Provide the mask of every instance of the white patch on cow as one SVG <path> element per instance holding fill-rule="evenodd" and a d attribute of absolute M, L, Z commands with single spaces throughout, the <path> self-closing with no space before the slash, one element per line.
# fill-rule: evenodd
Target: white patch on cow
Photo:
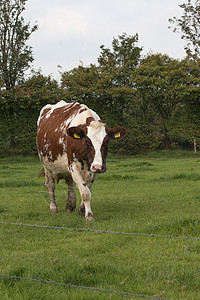
<path fill-rule="evenodd" d="M 47 138 L 47 134 L 45 132 L 44 137 L 44 138 L 43 142 L 46 143 L 47 141 L 46 136 Z"/>
<path fill-rule="evenodd" d="M 49 144 L 47 142 L 44 146 L 44 149 L 47 153 L 49 146 Z"/>
<path fill-rule="evenodd" d="M 59 140 L 59 144 L 63 145 L 64 138 L 63 137 L 61 138 L 60 136 Z"/>
<path fill-rule="evenodd" d="M 89 124 L 91 125 L 87 127 L 88 131 L 88 133 L 87 135 L 91 141 L 95 150 L 95 154 L 94 159 L 92 163 L 92 167 L 94 165 L 101 165 L 102 167 L 102 159 L 101 148 L 103 141 L 106 136 L 105 124 L 101 123 L 97 121 L 94 121 Z"/>
<path fill-rule="evenodd" d="M 72 126 L 71 123 L 74 119 L 76 117 L 77 111 L 66 120 L 62 123 L 61 122 L 60 128 L 58 128 L 62 135 L 63 136 L 65 136 L 67 133 L 67 128 L 68 130 L 69 126 Z"/>
<path fill-rule="evenodd" d="M 61 124 L 60 128 L 59 129 L 61 133 L 62 131 L 62 135 L 65 135 L 66 133 L 66 131 L 70 122 L 70 117 L 69 119 L 65 121 Z"/>
<path fill-rule="evenodd" d="M 92 114 L 95 121 L 99 121 L 100 119 L 100 117 L 95 113 L 97 112 L 92 111 L 94 110 L 89 109 L 91 113 Z"/>
<path fill-rule="evenodd" d="M 69 119 L 70 127 L 81 125 L 85 124 L 88 117 L 92 117 L 96 121 L 100 120 L 100 117 L 93 111 L 86 106 L 87 105 L 81 104 L 80 107 L 81 108 L 77 111 L 75 117 L 73 114 Z M 86 109 L 85 111 L 84 111 L 81 110 Z M 78 113 L 81 111 L 82 111 L 80 114 Z"/>
<path fill-rule="evenodd" d="M 66 149 L 66 146 L 64 142 L 64 137 L 60 137 L 58 143 L 59 141 L 59 144 L 63 146 L 63 151 L 67 150 Z"/>
<path fill-rule="evenodd" d="M 53 173 L 53 174 L 55 177 L 61 175 L 64 177 L 66 177 L 68 176 L 70 171 L 69 170 L 68 164 L 66 163 L 68 160 L 66 152 L 62 154 L 64 155 L 59 155 L 55 161 L 51 162 L 47 156 L 43 157 L 43 163 L 46 169 Z M 48 153 L 51 155 L 53 155 L 49 153 L 51 152 Z"/>
<path fill-rule="evenodd" d="M 47 105 L 46 108 L 51 108 L 48 113 L 47 113 L 45 117 L 46 117 L 46 119 L 50 117 L 50 116 L 53 112 L 55 109 L 62 107 L 66 105 L 66 102 L 62 100 L 60 101 L 54 105 Z"/>
<path fill-rule="evenodd" d="M 52 153 L 52 151 L 49 151 L 49 157 L 52 161 L 53 158 Z"/>

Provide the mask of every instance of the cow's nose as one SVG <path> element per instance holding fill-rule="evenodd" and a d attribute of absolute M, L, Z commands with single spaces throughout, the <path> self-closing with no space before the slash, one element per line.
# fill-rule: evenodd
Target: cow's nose
<path fill-rule="evenodd" d="M 93 165 L 91 169 L 92 172 L 97 173 L 101 173 L 105 171 L 105 167 L 101 165 Z"/>

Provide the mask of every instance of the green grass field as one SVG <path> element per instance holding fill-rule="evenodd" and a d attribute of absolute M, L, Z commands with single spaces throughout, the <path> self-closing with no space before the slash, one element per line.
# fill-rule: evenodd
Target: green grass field
<path fill-rule="evenodd" d="M 109 156 L 107 163 L 107 172 L 99 176 L 92 189 L 92 200 L 91 204 L 95 219 L 94 223 L 86 224 L 84 217 L 80 217 L 77 209 L 73 214 L 65 212 L 65 203 L 67 196 L 67 187 L 63 181 L 56 186 L 56 195 L 59 213 L 54 215 L 49 214 L 49 198 L 44 183 L 44 178 L 38 177 L 41 165 L 38 159 L 33 157 L 26 157 L 4 158 L 0 159 L 0 222 L 8 222 L 90 229 L 163 235 L 170 235 L 178 237 L 200 237 L 200 156 L 187 152 L 176 151 L 170 152 L 164 151 L 129 157 L 121 157 Z M 93 287 L 121 292 L 158 297 L 165 299 L 200 299 L 200 240 L 128 235 L 120 235 L 109 233 L 101 233 L 18 226 L 0 224 L 0 239 L 1 243 L 0 252 L 0 273 L 18 277 L 31 278 L 88 287 Z M 13 299 L 19 300 L 40 299 L 134 299 L 135 297 L 106 292 L 10 278 L 0 277 L 0 300 Z M 80 197 L 77 190 L 78 201 L 77 207 L 80 202 Z"/>

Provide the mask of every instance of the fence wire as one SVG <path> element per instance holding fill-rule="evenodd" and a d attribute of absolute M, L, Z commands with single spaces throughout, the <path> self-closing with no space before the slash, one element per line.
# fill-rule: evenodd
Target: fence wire
<path fill-rule="evenodd" d="M 171 235 L 164 235 L 152 234 L 140 233 L 122 232 L 113 231 L 99 230 L 83 228 L 75 228 L 77 227 L 72 228 L 55 226 L 44 225 L 28 224 L 19 223 L 7 222 L 0 222 L 0 224 L 5 225 L 23 226 L 37 228 L 54 229 L 61 230 L 78 231 L 82 231 L 98 233 L 114 234 L 123 235 L 141 236 L 152 237 L 156 237 L 172 239 L 179 239 L 190 240 L 188 239 L 196 240 L 200 240 L 200 238 L 196 237 L 190 237 L 184 236 L 180 237 Z"/>
<path fill-rule="evenodd" d="M 152 296 L 135 294 L 127 292 L 121 292 L 113 290 L 101 289 L 103 288 L 89 287 L 76 285 L 69 283 L 62 283 L 53 281 L 49 281 L 40 279 L 30 278 L 15 276 L 8 275 L 4 274 L 0 274 L 1 277 L 13 279 L 18 280 L 25 280 L 37 282 L 45 284 L 52 284 L 67 287 L 77 288 L 91 290 L 96 291 L 109 293 L 113 293 L 125 296 L 131 296 L 137 298 L 144 298 L 162 300 L 171 300 L 173 299 L 169 299 L 161 298 L 156 296 Z"/>
<path fill-rule="evenodd" d="M 200 238 L 196 237 L 189 237 L 185 236 L 181 237 L 170 235 L 163 235 L 153 234 L 125 232 L 112 231 L 100 230 L 81 228 L 77 228 L 53 226 L 46 225 L 26 224 L 22 223 L 6 222 L 0 222 L 0 224 L 5 225 L 22 226 L 34 228 L 41 228 L 48 229 L 63 230 L 88 232 L 99 233 L 104 234 L 102 233 L 111 234 L 126 235 L 151 237 L 151 238 L 155 237 L 173 239 L 196 240 L 200 240 Z M 14 279 L 19 280 L 25 280 L 42 283 L 45 284 L 51 284 L 74 288 L 77 288 L 109 293 L 113 293 L 125 296 L 129 296 L 137 298 L 144 298 L 162 300 L 172 300 L 174 299 L 169 299 L 163 298 L 156 296 L 143 295 L 135 294 L 127 292 L 121 292 L 113 290 L 109 290 L 101 288 L 92 287 L 88 287 L 79 285 L 75 285 L 70 283 L 61 283 L 53 281 L 49 281 L 41 279 L 30 278 L 15 276 L 4 274 L 0 274 L 1 277 Z"/>

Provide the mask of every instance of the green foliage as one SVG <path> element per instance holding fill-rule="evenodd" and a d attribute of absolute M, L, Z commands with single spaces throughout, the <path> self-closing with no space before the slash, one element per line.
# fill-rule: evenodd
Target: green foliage
<path fill-rule="evenodd" d="M 142 108 L 148 122 L 159 125 L 160 140 L 165 148 L 171 148 L 174 141 L 171 132 L 171 128 L 174 132 L 174 125 L 176 129 L 176 141 L 180 133 L 181 126 L 185 123 L 190 123 L 191 116 L 186 111 L 188 106 L 191 106 L 191 99 L 196 99 L 193 101 L 198 101 L 200 91 L 199 87 L 200 79 L 198 70 L 199 62 L 192 61 L 188 59 L 185 59 L 181 61 L 170 58 L 166 55 L 157 54 L 155 55 L 149 55 L 145 58 L 143 60 L 140 65 L 136 70 L 132 79 L 135 84 L 135 87 L 140 98 Z"/>
<path fill-rule="evenodd" d="M 138 36 L 131 37 L 124 34 L 113 40 L 112 46 L 114 51 L 101 46 L 102 51 L 98 59 L 99 65 L 92 65 L 88 67 L 79 66 L 71 71 L 62 73 L 62 87 L 65 88 L 67 98 L 74 101 L 78 101 L 87 105 L 97 112 L 101 117 L 110 127 L 120 124 L 126 127 L 128 131 L 127 137 L 122 140 L 118 143 L 112 143 L 110 146 L 111 151 L 130 154 L 161 148 L 188 147 L 192 144 L 195 137 L 198 141 L 199 132 L 197 124 L 199 116 L 198 114 L 199 96 L 200 91 L 199 86 L 200 81 L 199 66 L 199 60 L 195 60 L 185 59 L 181 61 L 173 59 L 166 55 L 158 54 L 150 54 L 146 57 L 139 60 L 141 49 L 135 45 L 138 41 Z"/>
<path fill-rule="evenodd" d="M 65 204 L 67 197 L 67 191 L 66 184 L 62 180 L 56 187 L 56 196 L 60 213 L 53 215 L 49 213 L 49 197 L 44 185 L 44 178 L 38 178 L 37 174 L 41 167 L 39 159 L 31 157 L 20 157 L 0 159 L 0 212 L 1 222 L 8 222 L 57 226 L 71 228 L 80 228 L 121 232 L 134 232 L 152 234 L 195 237 L 200 237 L 199 230 L 199 174 L 197 170 L 200 163 L 199 155 L 195 157 L 192 152 L 175 151 L 162 151 L 134 157 L 123 157 L 109 156 L 107 164 L 108 169 L 106 173 L 99 176 L 92 189 L 92 198 L 91 205 L 97 221 L 91 224 L 86 224 L 84 217 L 79 216 L 77 210 L 73 213 L 65 213 Z M 0 224 L 0 238 L 3 242 L 1 247 L 0 266 L 0 273 L 15 276 L 19 276 L 100 288 L 170 299 L 199 299 L 199 261 L 200 245 L 198 240 L 161 238 L 155 237 L 103 234 L 78 231 L 56 230 L 45 228 L 35 228 Z M 122 299 L 121 295 L 46 284 L 4 278 L 0 278 L 0 299 Z M 80 204 L 80 197 L 77 192 L 78 200 L 77 206 Z"/>
<path fill-rule="evenodd" d="M 63 95 L 58 86 L 58 83 L 49 76 L 47 77 L 43 76 L 40 72 L 34 72 L 30 78 L 21 86 L 16 86 L 12 91 L 4 90 L 1 91 L 0 104 L 0 155 L 4 155 L 24 153 L 25 154 L 36 153 L 36 143 L 37 121 L 40 110 L 46 103 L 54 103 L 60 100 Z"/>
<path fill-rule="evenodd" d="M 118 125 L 124 125 L 128 130 L 131 129 L 133 123 L 129 124 L 127 120 L 132 114 L 132 100 L 136 95 L 131 78 L 133 75 L 136 67 L 139 63 L 140 53 L 142 49 L 136 46 L 138 42 L 138 35 L 130 36 L 124 34 L 115 39 L 114 37 L 111 50 L 102 45 L 101 47 L 101 53 L 98 59 L 98 66 L 94 65 L 87 67 L 80 66 L 69 72 L 63 72 L 61 80 L 62 86 L 66 91 L 66 97 L 73 101 L 78 101 L 85 104 L 92 109 L 96 111 L 105 122 L 111 127 Z M 116 143 L 112 143 L 110 147 L 111 151 L 123 153 L 136 153 L 140 146 L 134 144 L 135 139 L 131 141 L 131 136 L 133 136 L 133 132 L 129 132 L 128 136 L 123 140 Z"/>
<path fill-rule="evenodd" d="M 110 151 L 114 153 L 131 154 L 157 149 L 190 148 L 195 138 L 200 148 L 200 77 L 199 42 L 200 22 L 199 16 L 200 8 L 199 0 L 193 5 L 191 0 L 179 6 L 185 11 L 181 18 L 174 18 L 169 20 L 174 27 L 173 32 L 181 32 L 183 38 L 187 43 L 185 47 L 188 57 L 180 61 L 161 54 L 150 54 L 145 57 L 141 57 L 142 48 L 138 46 L 138 34 L 131 36 L 124 33 L 113 39 L 111 49 L 101 45 L 97 65 L 93 64 L 87 67 L 81 65 L 71 70 L 62 73 L 60 87 L 57 81 L 48 76 L 44 76 L 39 72 L 33 72 L 28 79 L 24 81 L 24 73 L 30 66 L 33 60 L 32 49 L 26 44 L 32 33 L 38 29 L 37 23 L 31 27 L 30 22 L 26 24 L 22 16 L 27 0 L 0 0 L 0 155 L 26 153 L 36 153 L 35 139 L 37 130 L 36 123 L 41 108 L 48 103 L 53 104 L 62 99 L 68 102 L 75 101 L 86 104 L 90 108 L 97 112 L 101 119 L 111 127 L 121 125 L 127 128 L 127 136 L 119 141 L 110 143 Z"/>
<path fill-rule="evenodd" d="M 142 58 L 140 54 L 142 49 L 137 46 L 139 35 L 131 36 L 124 34 L 113 39 L 112 50 L 101 46 L 101 53 L 98 59 L 98 65 L 92 64 L 86 68 L 82 65 L 61 74 L 61 85 L 49 76 L 43 76 L 40 72 L 33 72 L 29 78 L 20 85 L 15 86 L 12 90 L 3 90 L 4 82 L 0 81 L 1 92 L 0 97 L 0 154 L 35 153 L 36 122 L 41 108 L 48 103 L 53 104 L 62 99 L 68 102 L 76 101 L 84 104 L 96 112 L 110 128 L 120 124 L 127 129 L 127 136 L 119 141 L 110 143 L 110 151 L 114 153 L 133 154 L 158 149 L 169 149 L 180 148 L 191 149 L 195 138 L 200 148 L 200 128 L 199 124 L 200 114 L 200 60 L 187 58 L 180 61 L 161 54 L 150 54 Z"/>
<path fill-rule="evenodd" d="M 30 66 L 30 64 L 33 60 L 32 52 L 32 48 L 26 45 L 27 40 L 28 40 L 33 32 L 36 31 L 38 26 L 35 24 L 32 28 L 29 23 L 25 24 L 24 19 L 21 15 L 25 9 L 25 5 L 28 0 L 0 0 L 0 76 L 3 80 L 7 90 L 10 90 L 14 88 L 15 84 L 20 82 L 24 75 L 24 73 Z"/>
<path fill-rule="evenodd" d="M 138 35 L 134 36 L 134 37 L 123 34 L 117 38 L 119 39 L 114 38 L 112 43 L 113 51 L 102 46 L 101 47 L 101 53 L 98 59 L 98 66 L 94 65 L 90 65 L 90 67 L 86 67 L 80 66 L 69 72 L 64 72 L 61 79 L 62 87 L 66 89 L 66 94 L 72 101 L 78 101 L 87 105 L 98 112 L 101 117 L 107 121 L 111 121 L 111 125 L 113 126 L 115 122 L 119 122 L 122 126 L 124 122 L 124 111 L 130 98 L 133 98 L 134 92 L 130 78 L 139 62 L 140 54 L 142 49 L 136 46 L 138 39 Z"/>
<path fill-rule="evenodd" d="M 180 37 L 185 40 L 187 43 L 185 46 L 186 53 L 190 56 L 196 59 L 196 58 L 200 58 L 200 1 L 196 0 L 194 5 L 193 5 L 191 0 L 187 0 L 189 1 L 178 6 L 184 10 L 184 14 L 179 18 L 173 17 L 173 19 L 169 19 L 170 23 L 175 26 L 173 30 L 173 32 L 181 32 L 182 36 Z"/>

